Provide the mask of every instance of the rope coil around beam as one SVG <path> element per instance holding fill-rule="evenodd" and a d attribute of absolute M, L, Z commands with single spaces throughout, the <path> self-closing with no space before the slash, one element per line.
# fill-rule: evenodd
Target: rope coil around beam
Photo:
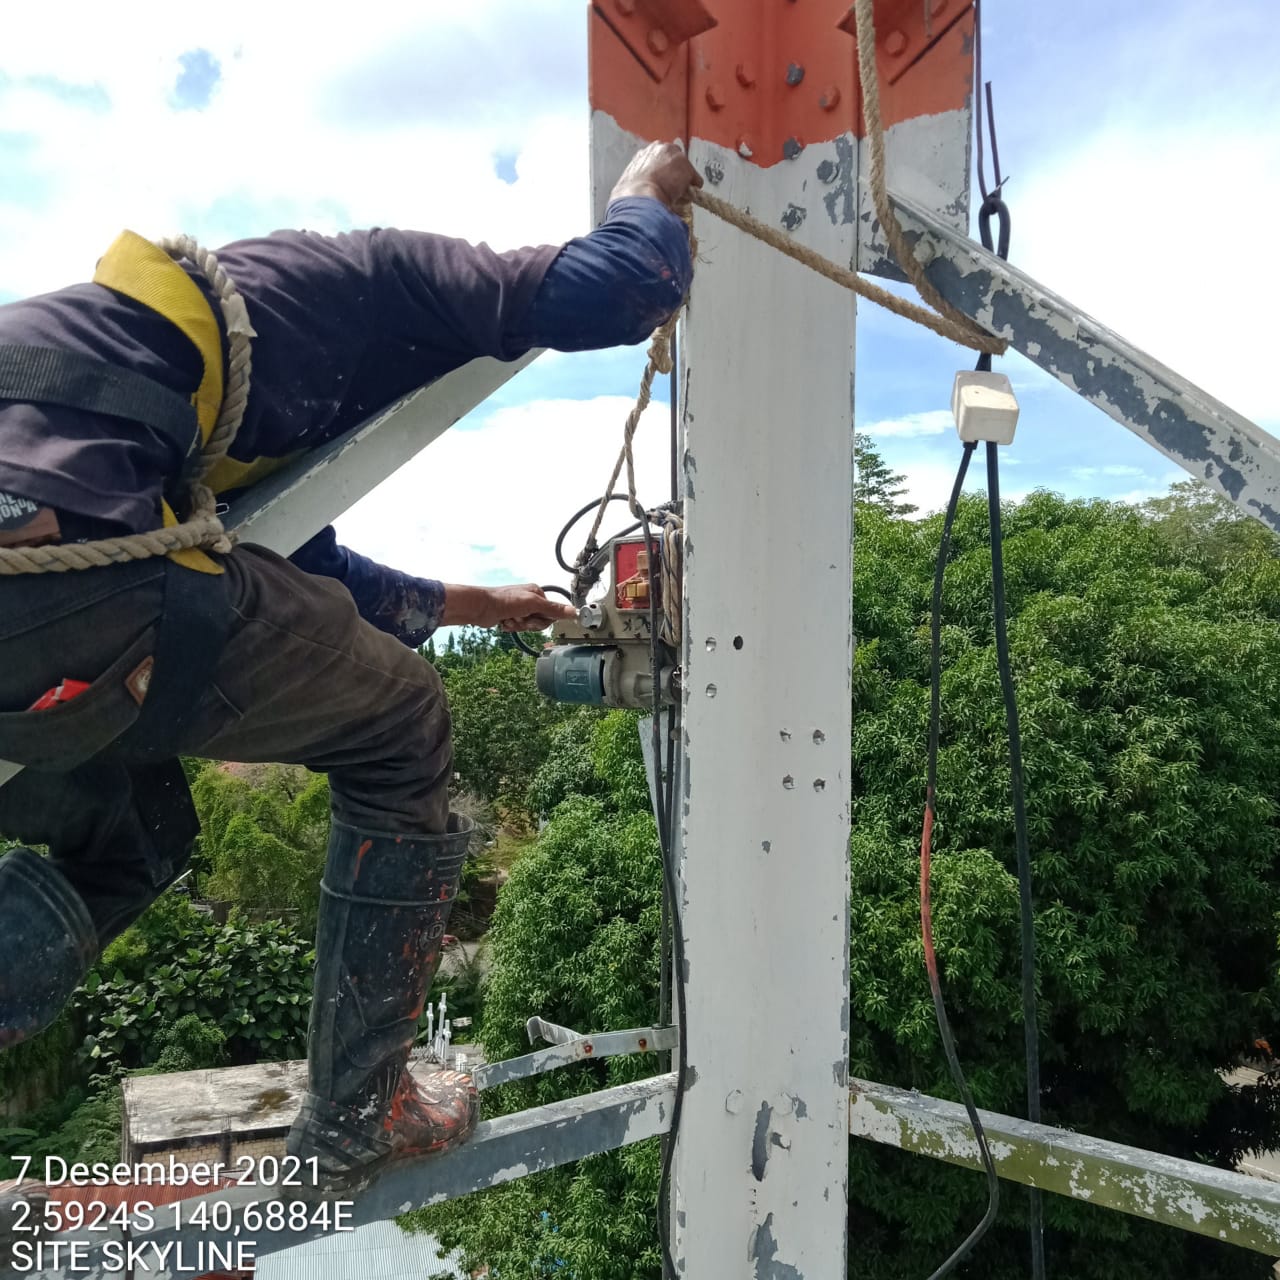
<path fill-rule="evenodd" d="M 204 481 L 213 467 L 225 457 L 241 425 L 247 405 L 251 379 L 251 342 L 255 335 L 244 299 L 214 254 L 186 235 L 156 242 L 175 262 L 186 258 L 197 267 L 212 286 L 224 319 L 229 346 L 223 397 L 212 432 L 202 452 L 199 477 L 191 488 L 189 519 L 174 526 L 113 538 L 26 548 L 0 548 L 0 575 L 40 574 L 81 570 L 152 558 L 188 550 L 206 550 L 224 554 L 231 550 L 232 540 L 218 516 L 216 498 Z"/>

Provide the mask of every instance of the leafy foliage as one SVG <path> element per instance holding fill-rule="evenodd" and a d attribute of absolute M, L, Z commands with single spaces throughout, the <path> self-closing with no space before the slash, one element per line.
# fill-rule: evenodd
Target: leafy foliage
<path fill-rule="evenodd" d="M 548 752 L 554 727 L 572 713 L 537 694 L 532 660 L 516 651 L 493 644 L 484 649 L 477 638 L 463 661 L 437 661 L 447 691 L 453 723 L 454 767 L 464 787 L 512 812 L 523 813 L 526 791 Z"/>
<path fill-rule="evenodd" d="M 201 887 L 207 895 L 236 903 L 243 908 L 296 913 L 298 926 L 310 937 L 314 932 L 329 829 L 329 795 L 327 777 L 293 766 L 225 766 L 201 769 L 191 790 L 202 824 L 197 853 L 208 871 Z"/>
<path fill-rule="evenodd" d="M 47 1157 L 60 1157 L 68 1162 L 113 1163 L 119 1160 L 122 1119 L 122 1103 L 119 1086 L 111 1085 L 91 1090 L 76 1085 L 59 1099 L 24 1118 L 22 1124 L 0 1131 L 0 1179 L 15 1178 L 22 1169 L 12 1157 L 32 1157 L 32 1169 L 43 1169 Z"/>
<path fill-rule="evenodd" d="M 568 773 L 582 778 L 584 739 L 592 773 L 585 781 L 594 795 L 569 795 L 557 804 L 539 838 L 513 866 L 491 929 L 492 969 L 483 1013 L 482 1040 L 492 1061 L 527 1052 L 523 1023 L 534 1011 L 563 1025 L 618 1030 L 651 1021 L 657 1002 L 661 866 L 634 714 L 616 711 L 595 720 L 570 720 L 557 739 L 575 759 Z M 653 1208 L 658 1188 L 658 1145 L 650 1141 L 411 1216 L 407 1222 L 464 1245 L 472 1259 L 503 1275 L 576 1275 L 611 1280 L 659 1276 L 660 1266 Z M 647 1056 L 583 1065 L 486 1094 L 486 1114 L 524 1108 L 652 1074 L 659 1064 Z M 531 790 L 551 800 L 561 791 L 567 773 L 552 759 L 535 778 Z"/>
<path fill-rule="evenodd" d="M 112 971 L 96 968 L 74 1000 L 88 1030 L 80 1054 L 108 1075 L 132 1068 L 189 1060 L 220 1060 L 223 1048 L 234 1063 L 304 1056 L 314 954 L 296 931 L 277 923 L 216 925 L 195 912 L 182 898 L 175 898 L 167 913 L 151 924 L 154 946 L 141 952 L 115 952 L 128 963 Z M 167 964 L 154 963 L 161 954 L 171 957 Z"/>
<path fill-rule="evenodd" d="M 1182 549 L 1133 509 L 1036 494 L 1005 516 L 1005 564 L 1021 718 L 1036 902 L 1045 1120 L 1173 1155 L 1230 1163 L 1251 1146 L 1280 1146 L 1271 1087 L 1231 1090 L 1217 1074 L 1272 1021 L 1278 1006 L 1275 904 L 1280 873 L 1275 781 L 1279 771 L 1280 567 L 1268 550 L 1246 548 L 1217 564 Z M 928 702 L 928 603 L 940 518 L 912 526 L 872 510 L 858 517 L 852 868 L 853 1073 L 951 1097 L 923 975 L 918 919 L 918 849 Z M 970 498 L 960 506 L 945 599 L 943 713 L 934 873 L 935 933 L 960 1050 L 980 1106 L 1018 1114 L 1022 1107 L 1017 910 L 1007 750 L 990 622 L 990 555 L 984 501 Z M 856 1275 L 896 1277 L 928 1272 L 981 1213 L 982 1181 L 958 1171 L 857 1143 L 851 1149 L 851 1215 L 867 1251 Z M 1054 1271 L 1078 1277 L 1264 1275 L 1263 1265 L 1236 1251 L 1051 1196 L 1045 1205 Z M 1018 1224 L 1024 1201 L 1014 1194 L 1000 1230 L 973 1263 L 976 1275 L 1013 1278 L 1026 1270 Z"/>
<path fill-rule="evenodd" d="M 901 500 L 906 491 L 905 478 L 889 468 L 874 445 L 870 436 L 862 432 L 855 432 L 854 441 L 854 500 L 855 510 L 865 507 L 873 507 L 891 516 L 907 516 L 918 511 L 915 505 Z"/>

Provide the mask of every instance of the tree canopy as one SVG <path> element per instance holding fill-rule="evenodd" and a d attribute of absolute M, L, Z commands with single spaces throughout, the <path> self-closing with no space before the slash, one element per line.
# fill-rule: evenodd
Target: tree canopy
<path fill-rule="evenodd" d="M 1276 1021 L 1278 835 L 1275 797 L 1280 768 L 1280 568 L 1269 540 L 1225 524 L 1211 554 L 1198 540 L 1173 537 L 1167 512 L 1037 494 L 1005 512 L 1005 557 L 1013 659 L 1021 704 L 1038 935 L 1045 1120 L 1103 1137 L 1224 1164 L 1251 1147 L 1280 1145 L 1280 1109 L 1272 1086 L 1232 1090 L 1218 1074 Z M 918 921 L 918 851 L 927 722 L 929 589 L 941 519 L 905 520 L 870 502 L 857 511 L 853 771 L 851 1068 L 855 1075 L 952 1097 L 925 981 Z M 496 917 L 483 1039 L 495 1058 L 523 1052 L 523 1020 L 533 1013 L 597 1030 L 648 1020 L 657 1004 L 658 855 L 631 717 L 615 713 L 560 727 L 532 789 L 551 820 L 530 852 L 515 864 Z M 970 497 L 960 507 L 944 605 L 943 721 L 935 850 L 935 927 L 945 986 L 963 1060 L 980 1105 L 1019 1115 L 1023 1102 L 1016 887 L 1004 722 L 991 632 L 990 551 L 984 500 Z M 644 1143 L 434 1211 L 424 1218 L 498 1273 L 657 1279 L 655 1145 Z M 980 1176 L 859 1141 L 850 1144 L 850 1277 L 900 1280 L 930 1273 L 980 1215 L 985 1192 Z M 1265 1276 L 1270 1263 L 1254 1254 L 1052 1196 L 1046 1202 L 1052 1272 L 1085 1279 Z M 566 1070 L 486 1099 L 487 1111 L 534 1105 L 657 1068 L 640 1058 Z M 1003 1214 L 966 1273 L 1007 1280 L 1026 1275 L 1025 1197 L 1007 1186 Z"/>

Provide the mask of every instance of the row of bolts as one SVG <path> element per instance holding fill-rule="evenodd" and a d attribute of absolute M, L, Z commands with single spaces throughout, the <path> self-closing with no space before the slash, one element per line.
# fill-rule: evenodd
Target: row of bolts
<path fill-rule="evenodd" d="M 905 33 L 895 29 L 887 32 L 880 41 L 885 53 L 892 58 L 902 57 L 911 43 Z M 654 26 L 646 34 L 646 43 L 652 54 L 660 56 L 669 51 L 672 42 L 662 28 Z M 705 90 L 705 99 L 710 110 L 719 112 L 725 108 L 728 101 L 723 84 L 713 81 Z M 819 92 L 819 106 L 824 111 L 834 111 L 842 99 L 839 86 L 830 83 Z M 757 83 L 757 74 L 749 63 L 739 62 L 735 69 L 735 78 L 742 89 L 752 89 Z M 805 70 L 801 64 L 791 63 L 785 73 L 786 84 L 794 89 L 804 80 Z M 798 137 L 790 137 L 784 144 L 783 151 L 785 159 L 795 159 L 804 148 L 804 140 Z M 637 0 L 614 0 L 614 8 L 623 18 L 635 17 Z M 929 0 L 928 16 L 932 18 L 945 10 L 951 0 Z M 748 139 L 740 136 L 735 147 L 743 158 L 750 159 L 754 152 Z"/>

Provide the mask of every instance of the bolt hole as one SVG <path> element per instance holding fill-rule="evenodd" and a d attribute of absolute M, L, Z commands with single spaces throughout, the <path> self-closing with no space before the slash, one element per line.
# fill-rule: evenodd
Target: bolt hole
<path fill-rule="evenodd" d="M 738 635 L 733 638 L 733 646 L 735 650 L 742 650 L 744 642 L 742 635 Z"/>

